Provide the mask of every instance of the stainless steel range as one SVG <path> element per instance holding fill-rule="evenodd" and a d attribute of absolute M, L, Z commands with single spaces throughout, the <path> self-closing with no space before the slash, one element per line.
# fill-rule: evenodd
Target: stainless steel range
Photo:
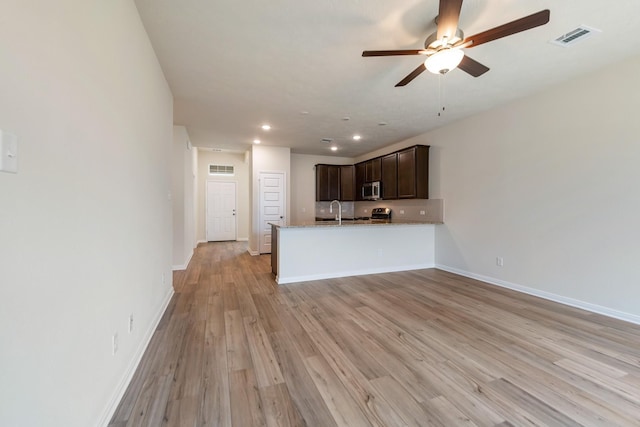
<path fill-rule="evenodd" d="M 372 222 L 389 222 L 391 219 L 391 209 L 389 208 L 374 208 L 371 212 L 371 218 Z"/>

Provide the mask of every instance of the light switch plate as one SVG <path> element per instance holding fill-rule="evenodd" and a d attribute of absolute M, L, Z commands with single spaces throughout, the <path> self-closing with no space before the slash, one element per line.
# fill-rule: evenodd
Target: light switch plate
<path fill-rule="evenodd" d="M 16 135 L 5 131 L 0 130 L 0 171 L 12 173 L 17 173 L 18 169 L 18 144 Z"/>

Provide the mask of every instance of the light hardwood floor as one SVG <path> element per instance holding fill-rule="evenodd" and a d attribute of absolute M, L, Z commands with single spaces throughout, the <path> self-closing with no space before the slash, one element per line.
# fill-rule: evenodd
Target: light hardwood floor
<path fill-rule="evenodd" d="M 433 269 L 317 281 L 277 286 L 271 276 L 269 256 L 250 257 L 244 243 L 211 243 L 199 245 L 187 271 L 175 273 L 176 292 L 110 425 L 115 426 L 459 426 L 640 426 L 640 327 Z"/>

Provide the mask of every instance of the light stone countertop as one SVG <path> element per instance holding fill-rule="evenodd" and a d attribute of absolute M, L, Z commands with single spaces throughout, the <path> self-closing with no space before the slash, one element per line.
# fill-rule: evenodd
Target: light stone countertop
<path fill-rule="evenodd" d="M 443 224 L 443 222 L 428 221 L 417 221 L 409 220 L 393 219 L 389 221 L 379 220 L 343 220 L 341 225 L 337 220 L 319 221 L 312 221 L 288 224 L 285 225 L 271 224 L 277 228 L 316 228 L 337 227 L 372 226 L 383 226 L 406 225 L 418 225 L 439 224 Z"/>

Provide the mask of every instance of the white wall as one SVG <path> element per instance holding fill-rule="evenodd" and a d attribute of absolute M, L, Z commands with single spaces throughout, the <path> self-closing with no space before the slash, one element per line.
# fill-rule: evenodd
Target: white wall
<path fill-rule="evenodd" d="M 442 267 L 631 320 L 640 323 L 640 270 L 637 263 L 640 258 L 640 199 L 637 188 L 640 177 L 640 121 L 635 117 L 640 108 L 640 90 L 637 77 L 640 73 L 640 58 L 636 58 L 586 77 L 576 79 L 539 94 L 434 131 L 406 143 L 431 144 L 438 161 L 438 171 L 431 176 L 433 197 L 443 198 L 446 203 L 445 225 L 438 227 L 436 261 Z M 504 267 L 496 267 L 497 256 L 504 258 Z"/>
<path fill-rule="evenodd" d="M 249 163 L 244 153 L 214 152 L 204 149 L 199 149 L 198 183 L 197 234 L 197 240 L 201 242 L 206 241 L 206 231 L 205 227 L 206 213 L 206 181 L 230 181 L 236 183 L 236 190 L 237 204 L 236 208 L 237 234 L 237 240 L 244 241 L 248 240 L 249 234 L 250 215 L 249 202 Z M 208 173 L 210 164 L 229 165 L 234 166 L 234 177 L 212 176 Z"/>
<path fill-rule="evenodd" d="M 250 209 L 252 214 L 251 221 L 251 230 L 249 238 L 249 252 L 256 256 L 259 252 L 259 233 L 260 229 L 259 224 L 259 176 L 260 172 L 285 172 L 286 219 L 290 217 L 291 197 L 291 159 L 290 148 L 286 147 L 274 147 L 254 145 L 249 156 L 251 173 L 250 186 L 249 190 L 251 195 L 250 204 Z"/>
<path fill-rule="evenodd" d="M 0 128 L 19 135 L 19 174 L 0 174 L 0 426 L 86 427 L 103 423 L 122 389 L 172 291 L 171 280 L 172 246 L 171 242 L 170 161 L 172 138 L 172 97 L 132 1 L 35 0 L 3 2 L 0 6 Z M 117 331 L 120 349 L 112 356 L 112 336 Z M 134 313 L 134 331 L 127 332 L 129 314 Z"/>
<path fill-rule="evenodd" d="M 322 156 L 291 154 L 291 210 L 290 223 L 298 223 L 308 221 L 313 221 L 315 218 L 315 164 L 331 164 L 350 165 L 354 163 L 352 158 L 340 157 Z"/>
<path fill-rule="evenodd" d="M 198 150 L 191 146 L 187 129 L 183 126 L 173 126 L 173 147 L 171 177 L 172 181 L 173 231 L 173 270 L 185 270 L 193 254 L 193 250 L 196 245 L 196 234 L 195 230 L 196 216 L 196 190 L 197 162 Z"/>

